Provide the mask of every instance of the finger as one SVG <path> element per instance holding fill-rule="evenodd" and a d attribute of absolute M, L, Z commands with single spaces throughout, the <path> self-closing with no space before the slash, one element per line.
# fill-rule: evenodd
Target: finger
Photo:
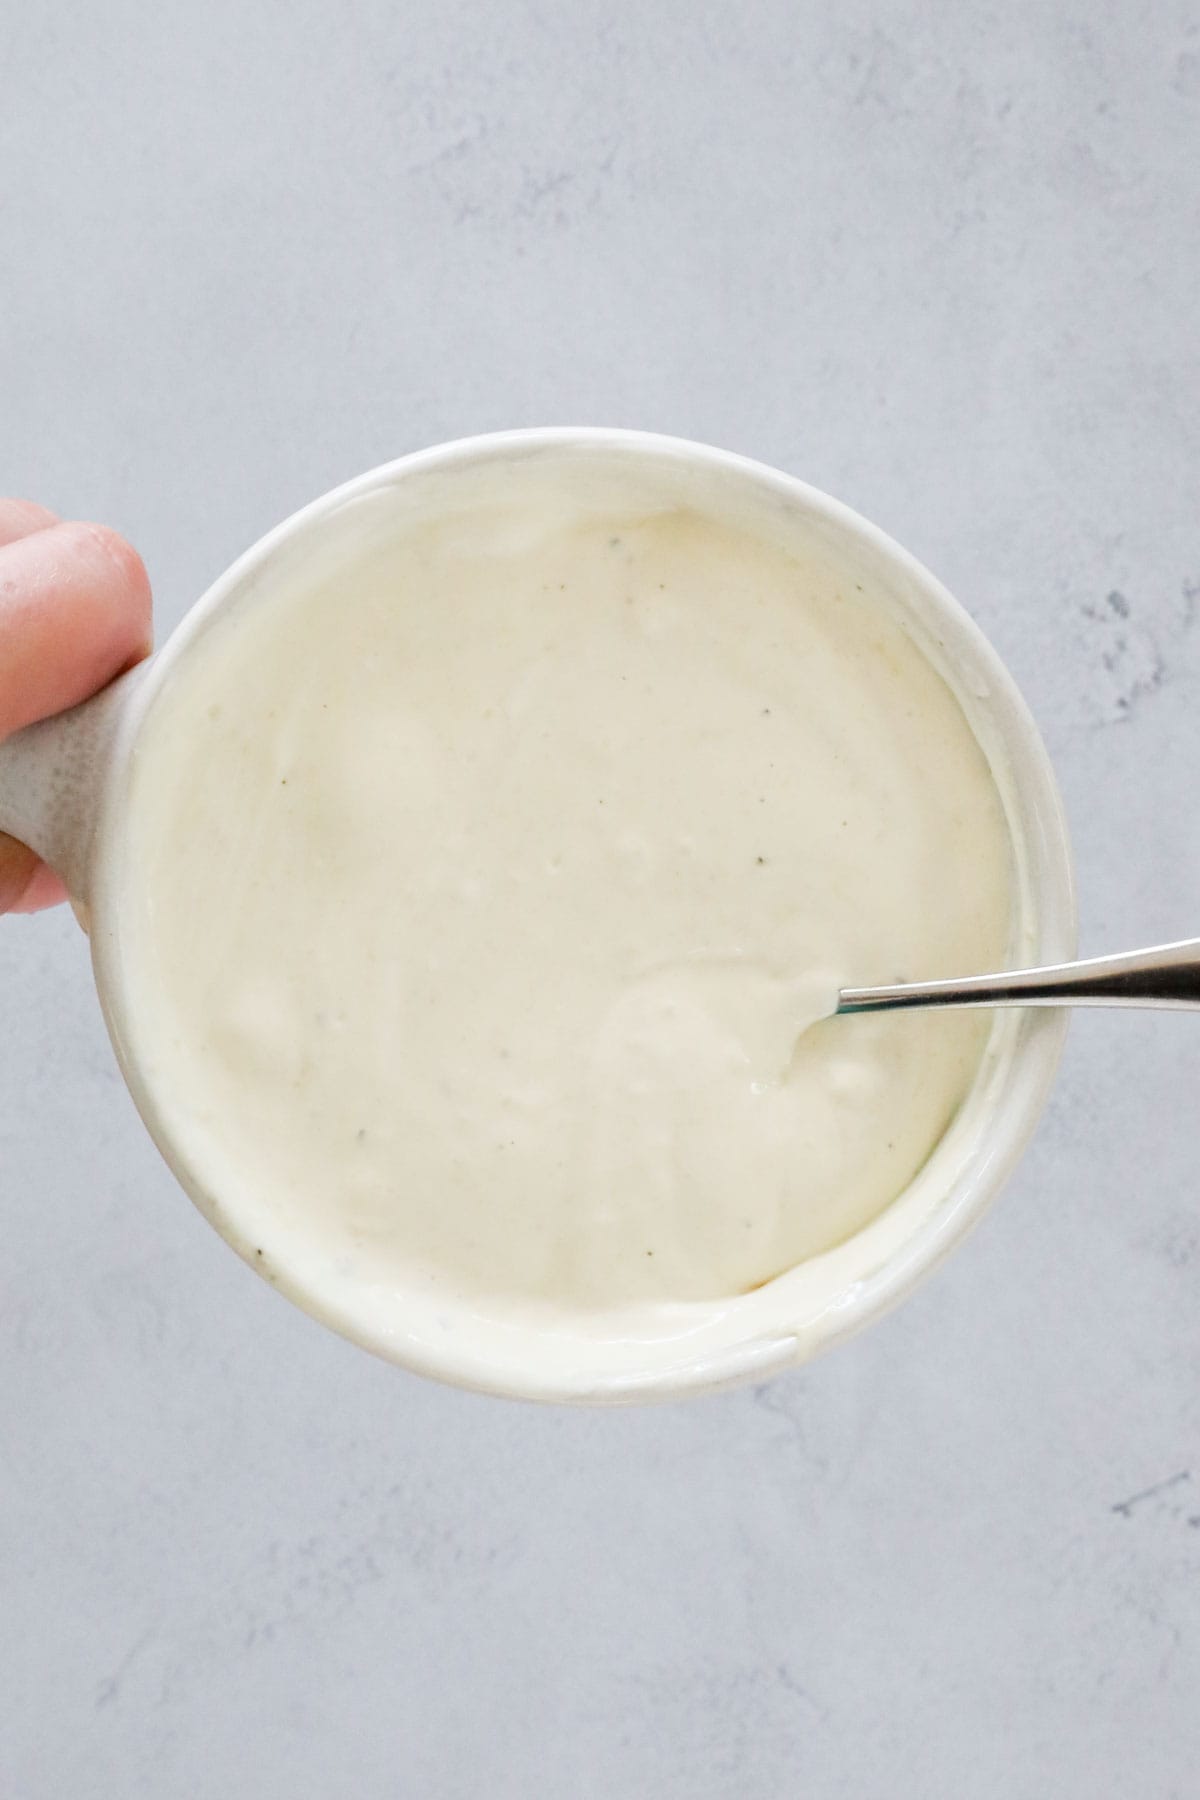
<path fill-rule="evenodd" d="M 148 652 L 151 643 L 149 582 L 138 552 L 108 528 L 90 523 L 54 523 L 31 531 L 0 549 L 0 739 L 25 725 L 81 702 Z"/>
<path fill-rule="evenodd" d="M 5 834 L 0 834 L 0 913 L 12 910 L 20 903 L 29 889 L 40 866 L 38 858 L 23 844 Z"/>
<path fill-rule="evenodd" d="M 0 498 L 0 547 L 58 523 L 57 516 L 35 502 L 13 498 Z"/>
<path fill-rule="evenodd" d="M 34 870 L 13 901 L 7 908 L 0 906 L 0 913 L 31 914 L 57 905 L 68 898 L 65 884 L 46 864 L 35 859 Z"/>
<path fill-rule="evenodd" d="M 37 718 L 75 704 L 149 650 L 149 584 L 137 553 L 106 528 L 89 525 L 61 525 L 53 513 L 33 502 L 0 499 L 0 710 L 0 737 Z M 0 832 L 0 911 L 33 912 L 65 898 L 63 883 L 26 846 Z"/>
<path fill-rule="evenodd" d="M 66 890 L 60 880 L 26 845 L 0 832 L 0 914 L 7 912 L 33 912 L 56 904 L 66 897 Z"/>
<path fill-rule="evenodd" d="M 62 883 L 25 845 L 0 832 L 0 914 L 10 911 L 31 911 L 55 904 L 66 895 Z M 0 547 L 59 523 L 56 515 L 36 502 L 9 497 L 0 497 Z"/>

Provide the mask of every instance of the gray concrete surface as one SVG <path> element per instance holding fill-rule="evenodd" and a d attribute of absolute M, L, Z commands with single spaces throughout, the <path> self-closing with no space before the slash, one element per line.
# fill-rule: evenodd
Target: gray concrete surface
<path fill-rule="evenodd" d="M 967 5 L 459 0 L 215 0 L 183 7 L 0 0 L 0 486 L 123 528 L 147 555 L 164 632 L 231 556 L 298 503 L 384 457 L 479 428 L 570 420 L 650 426 L 727 444 L 804 474 L 890 528 L 959 592 L 1011 664 L 1044 727 L 1073 816 L 1087 948 L 1200 932 L 1200 201 L 1200 9 L 1184 3 Z M 998 1208 L 954 1262 L 888 1323 L 790 1380 L 705 1403 L 606 1415 L 508 1406 L 438 1389 L 370 1361 L 295 1313 L 242 1268 L 172 1186 L 118 1081 L 69 916 L 0 927 L 0 1793 L 8 1800 L 228 1799 L 763 1800 L 882 1795 L 902 1800 L 1183 1800 L 1200 1792 L 1200 1024 L 1191 1018 L 1080 1017 L 1044 1129 Z"/>

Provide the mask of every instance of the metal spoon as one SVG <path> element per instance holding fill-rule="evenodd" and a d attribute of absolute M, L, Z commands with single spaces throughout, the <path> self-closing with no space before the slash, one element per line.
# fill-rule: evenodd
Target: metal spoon
<path fill-rule="evenodd" d="M 905 1008 L 948 1006 L 1001 1006 L 1120 1005 L 1182 1009 L 1200 1007 L 1200 939 L 1192 939 L 1119 955 L 1088 959 L 1042 968 L 868 988 L 846 988 L 839 993 L 837 1013 L 846 1014 Z"/>

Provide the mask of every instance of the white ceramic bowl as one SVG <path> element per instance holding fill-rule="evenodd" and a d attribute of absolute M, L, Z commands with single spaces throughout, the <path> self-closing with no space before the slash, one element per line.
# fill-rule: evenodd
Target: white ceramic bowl
<path fill-rule="evenodd" d="M 564 428 L 479 436 L 402 458 L 325 495 L 268 534 L 222 575 L 156 656 L 81 708 L 23 731 L 0 747 L 0 827 L 27 841 L 63 874 L 90 933 L 96 982 L 121 1067 L 143 1118 L 180 1182 L 250 1266 L 261 1268 L 248 1222 L 188 1164 L 167 1121 L 168 1107 L 145 1076 L 137 1026 L 122 977 L 120 896 L 131 875 L 121 856 L 129 772 L 141 725 L 171 669 L 217 615 L 320 554 L 332 568 L 351 559 L 358 534 L 390 507 L 411 513 L 465 469 L 571 458 L 634 504 L 641 491 L 720 511 L 735 500 L 739 518 L 800 549 L 816 547 L 891 608 L 950 684 L 987 756 L 1005 806 L 1013 847 L 1017 915 L 1013 954 L 1022 964 L 1062 961 L 1073 954 L 1075 925 L 1070 856 L 1057 786 L 1038 732 L 1008 673 L 978 629 L 945 589 L 896 543 L 851 510 L 788 475 L 714 449 L 655 435 L 586 428 Z M 574 1330 L 549 1343 L 542 1328 L 398 1309 L 351 1302 L 316 1268 L 275 1249 L 269 1278 L 294 1301 L 365 1347 L 425 1373 L 477 1389 L 525 1398 L 604 1401 L 662 1398 L 764 1377 L 858 1330 L 896 1303 L 958 1243 L 996 1195 L 1037 1122 L 1053 1078 L 1066 1026 L 1064 1011 L 1000 1014 L 972 1093 L 928 1163 L 896 1205 L 846 1244 L 660 1339 Z"/>

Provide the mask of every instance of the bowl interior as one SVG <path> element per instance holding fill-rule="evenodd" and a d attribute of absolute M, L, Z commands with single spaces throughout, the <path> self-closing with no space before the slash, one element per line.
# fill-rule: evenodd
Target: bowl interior
<path fill-rule="evenodd" d="M 1009 821 L 1015 882 L 1014 961 L 1059 960 L 1073 951 L 1074 923 L 1069 856 L 1057 790 L 1039 735 L 1010 678 L 984 638 L 941 585 L 887 537 L 852 512 L 790 477 L 715 450 L 635 433 L 565 430 L 504 434 L 443 447 L 376 470 L 308 507 L 255 546 L 205 596 L 170 642 L 139 694 L 139 721 L 168 700 L 171 672 L 219 618 L 273 596 L 353 572 L 354 563 L 417 518 L 469 514 L 482 502 L 513 506 L 514 531 L 544 490 L 601 513 L 687 507 L 724 519 L 865 590 L 895 616 L 949 683 L 988 759 Z M 683 1309 L 669 1327 L 650 1333 L 601 1315 L 568 1331 L 529 1315 L 503 1317 L 379 1290 L 365 1284 L 349 1298 L 314 1248 L 300 1242 L 275 1246 L 269 1276 L 297 1303 L 370 1350 L 428 1374 L 487 1391 L 572 1401 L 652 1398 L 754 1377 L 803 1358 L 878 1315 L 949 1251 L 994 1195 L 1036 1121 L 1057 1062 L 1065 1015 L 1000 1013 L 968 1101 L 916 1180 L 886 1213 L 837 1249 L 717 1308 Z M 93 945 L 98 982 L 119 1056 L 136 1101 L 167 1160 L 201 1209 L 253 1267 L 265 1229 L 253 1193 L 213 1191 L 181 1121 L 180 1097 L 156 1091 L 141 1025 L 123 978 L 122 891 L 137 875 L 120 856 L 122 807 L 128 802 L 128 766 L 115 774 L 102 817 L 107 848 L 95 880 Z"/>

